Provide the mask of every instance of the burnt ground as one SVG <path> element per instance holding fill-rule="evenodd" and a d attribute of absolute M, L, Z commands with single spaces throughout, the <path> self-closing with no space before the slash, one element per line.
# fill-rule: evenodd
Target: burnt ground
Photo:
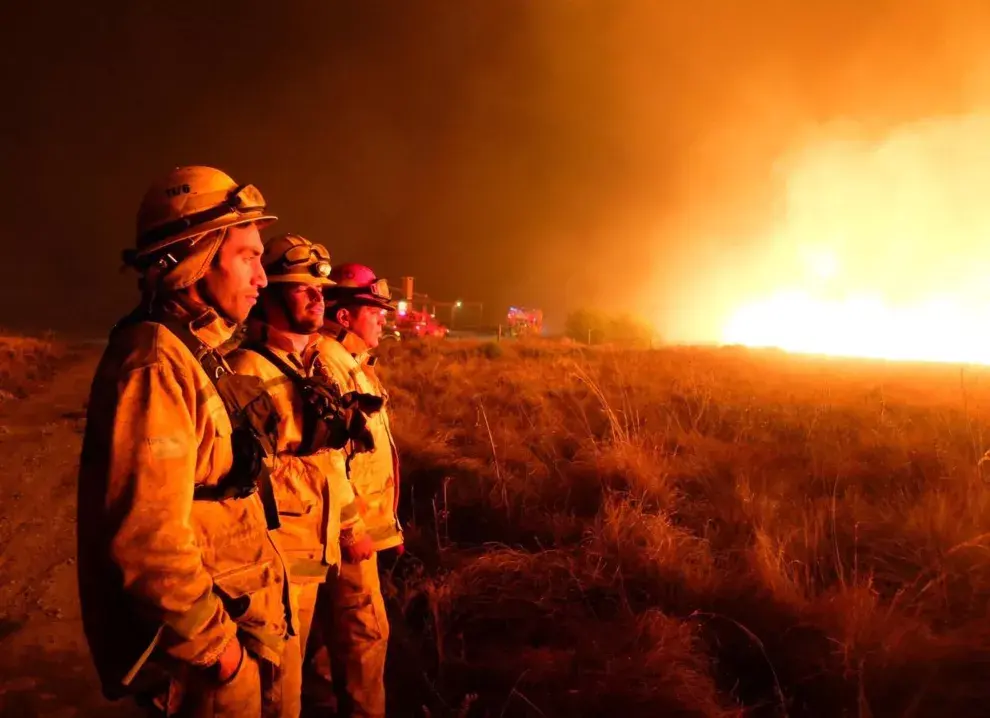
<path fill-rule="evenodd" d="M 84 405 L 100 348 L 89 344 L 74 350 L 51 379 L 38 386 L 29 398 L 0 401 L 0 716 L 18 716 L 106 716 L 110 718 L 140 715 L 132 706 L 103 700 L 82 633 L 75 574 L 75 535 L 76 471 L 84 421 Z"/>

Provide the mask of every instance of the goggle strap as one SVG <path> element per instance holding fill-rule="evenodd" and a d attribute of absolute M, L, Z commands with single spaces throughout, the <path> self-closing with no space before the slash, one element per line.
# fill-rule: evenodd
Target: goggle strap
<path fill-rule="evenodd" d="M 368 285 L 356 287 L 340 286 L 339 284 L 329 288 L 336 294 L 341 294 L 346 296 L 355 297 L 359 295 L 371 295 L 376 298 L 388 301 L 392 297 L 382 295 L 373 290 L 372 285 Z"/>
<path fill-rule="evenodd" d="M 311 247 L 307 247 L 299 245 L 285 252 L 281 261 L 287 265 L 294 265 L 308 263 L 330 262 L 330 256 L 328 251 L 318 251 Z M 298 255 L 298 258 L 294 259 L 289 255 Z M 306 250 L 305 255 L 301 250 Z"/>
<path fill-rule="evenodd" d="M 145 271 L 156 266 L 162 273 L 176 266 L 189 255 L 192 246 L 189 242 L 181 245 L 170 245 L 146 255 L 140 255 L 136 250 L 126 249 L 121 253 L 124 265 L 140 271 Z"/>
<path fill-rule="evenodd" d="M 233 211 L 237 211 L 241 203 L 237 195 L 248 185 L 243 185 L 235 188 L 224 201 L 217 205 L 202 211 L 173 221 L 145 233 L 141 237 L 138 243 L 151 245 L 191 228 L 219 218 Z M 261 209 L 261 207 L 253 208 L 250 209 Z"/>

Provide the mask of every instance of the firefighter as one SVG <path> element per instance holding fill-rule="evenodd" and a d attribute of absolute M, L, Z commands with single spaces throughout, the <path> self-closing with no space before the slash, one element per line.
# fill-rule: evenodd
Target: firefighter
<path fill-rule="evenodd" d="M 78 478 L 78 578 L 84 631 L 106 698 L 132 698 L 154 715 L 261 717 L 280 715 L 280 667 L 290 620 L 285 564 L 269 530 L 276 524 L 271 489 L 261 459 L 271 447 L 272 402 L 255 379 L 234 375 L 217 349 L 246 317 L 266 284 L 259 229 L 275 220 L 259 191 L 207 166 L 178 167 L 149 188 L 138 211 L 136 247 L 124 251 L 124 263 L 139 271 L 142 304 L 114 326 L 92 382 Z M 240 411 L 250 407 L 250 421 Z"/>
<path fill-rule="evenodd" d="M 244 344 L 227 358 L 235 371 L 260 377 L 269 389 L 279 415 L 278 447 L 273 462 L 272 477 L 281 526 L 276 533 L 289 567 L 292 610 L 297 619 L 297 636 L 291 640 L 284 658 L 283 698 L 286 716 L 298 716 L 301 710 L 302 664 L 319 587 L 340 563 L 340 531 L 351 532 L 361 521 L 346 474 L 343 453 L 332 449 L 325 433 L 317 431 L 320 420 L 303 396 L 302 380 L 329 382 L 329 375 L 319 356 L 323 339 L 319 331 L 324 321 L 323 289 L 331 284 L 329 254 L 324 247 L 295 234 L 284 234 L 267 242 L 262 260 L 269 282 L 249 320 Z M 364 536 L 363 550 L 370 553 L 370 538 Z"/>
<path fill-rule="evenodd" d="M 364 529 L 368 532 L 374 552 L 367 559 L 343 538 L 344 561 L 339 572 L 321 587 L 316 616 L 331 657 L 331 673 L 343 715 L 379 718 L 385 715 L 384 671 L 389 629 L 378 573 L 378 552 L 388 549 L 402 550 L 403 536 L 397 516 L 398 494 L 398 459 L 385 406 L 368 421 L 374 449 L 359 453 L 351 447 L 345 448 L 349 478 L 358 500 Z M 327 299 L 325 334 L 328 338 L 321 346 L 321 355 L 335 380 L 345 389 L 375 394 L 387 402 L 387 394 L 375 373 L 372 351 L 377 347 L 384 328 L 386 311 L 392 308 L 387 282 L 377 279 L 370 268 L 355 264 L 335 266 L 330 278 L 336 283 L 324 291 Z M 313 682 L 327 681 L 326 669 L 315 660 Z"/>

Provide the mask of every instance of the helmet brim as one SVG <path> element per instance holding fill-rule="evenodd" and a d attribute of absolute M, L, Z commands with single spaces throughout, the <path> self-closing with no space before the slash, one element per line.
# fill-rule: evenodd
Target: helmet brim
<path fill-rule="evenodd" d="M 259 231 L 278 220 L 277 216 L 259 210 L 249 212 L 229 214 L 202 224 L 196 225 L 136 252 L 134 256 L 139 257 L 150 255 L 176 243 L 201 236 L 217 230 L 250 224 L 258 224 Z"/>
<path fill-rule="evenodd" d="M 327 288 L 336 286 L 336 283 L 329 279 L 310 275 L 298 274 L 293 275 L 267 275 L 267 282 L 269 285 L 274 284 L 304 284 L 321 288 Z"/>
<path fill-rule="evenodd" d="M 332 291 L 324 291 L 325 301 L 328 307 L 338 307 L 351 305 L 366 306 L 370 306 L 387 310 L 393 310 L 397 307 L 389 301 L 375 296 L 371 294 L 353 294 L 339 295 Z"/>

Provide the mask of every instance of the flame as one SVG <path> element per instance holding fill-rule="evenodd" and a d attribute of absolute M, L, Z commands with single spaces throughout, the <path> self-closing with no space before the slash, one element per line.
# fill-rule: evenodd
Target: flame
<path fill-rule="evenodd" d="M 990 363 L 990 337 L 980 331 L 980 325 L 990 328 L 990 309 L 969 310 L 949 297 L 933 297 L 913 305 L 893 307 L 883 301 L 883 297 L 862 295 L 836 301 L 819 300 L 800 290 L 787 290 L 741 308 L 732 316 L 723 334 L 723 343 L 757 346 L 773 346 L 794 352 L 924 361 Z"/>
<path fill-rule="evenodd" d="M 805 146 L 781 165 L 785 186 L 781 216 L 763 242 L 760 258 L 743 269 L 761 291 L 745 291 L 746 301 L 737 302 L 721 329 L 722 343 L 777 347 L 794 352 L 896 359 L 990 364 L 990 118 L 965 116 L 904 126 L 878 142 L 857 137 L 826 138 Z"/>

